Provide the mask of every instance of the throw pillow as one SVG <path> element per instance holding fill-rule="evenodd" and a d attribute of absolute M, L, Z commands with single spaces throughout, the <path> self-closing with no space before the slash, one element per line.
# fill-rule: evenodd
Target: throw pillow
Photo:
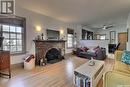
<path fill-rule="evenodd" d="M 85 49 L 84 48 L 80 48 L 81 51 L 84 52 L 85 52 Z"/>
<path fill-rule="evenodd" d="M 100 50 L 101 52 L 101 48 L 97 48 L 95 51 L 96 55 Z"/>
<path fill-rule="evenodd" d="M 95 50 L 101 47 L 97 46 L 94 48 L 92 49 Z"/>
<path fill-rule="evenodd" d="M 87 52 L 89 49 L 90 48 L 84 47 L 84 50 Z"/>
<path fill-rule="evenodd" d="M 122 56 L 121 61 L 125 63 L 130 65 L 130 51 L 124 51 Z"/>

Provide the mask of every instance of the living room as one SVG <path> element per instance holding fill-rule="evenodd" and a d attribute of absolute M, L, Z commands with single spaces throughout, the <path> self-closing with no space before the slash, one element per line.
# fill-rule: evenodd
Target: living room
<path fill-rule="evenodd" d="M 0 36 L 1 34 L 0 43 L 1 52 L 0 55 L 0 87 L 18 87 L 16 86 L 25 87 L 87 87 L 104 87 L 122 87 L 129 87 L 130 74 L 129 63 L 130 57 L 123 60 L 125 54 L 130 54 L 130 38 L 128 38 L 130 34 L 130 1 L 118 0 L 113 1 L 111 0 L 100 0 L 96 1 L 82 0 L 78 1 L 70 0 L 54 0 L 48 1 L 43 0 L 38 1 L 32 0 L 33 1 L 19 0 L 9 0 L 9 2 L 5 0 L 0 0 L 1 7 L 0 10 Z M 4 65 L 3 62 L 4 58 L 6 59 Z M 14 7 L 8 8 L 10 5 Z M 119 60 L 124 61 L 119 63 Z M 91 77 L 94 76 L 95 80 Z M 8 9 L 10 10 L 5 10 L 4 8 Z M 122 59 L 118 58 L 122 56 Z M 86 66 L 86 69 L 82 68 Z M 88 82 L 88 76 L 90 80 Z M 8 60 L 5 58 L 9 58 Z"/>

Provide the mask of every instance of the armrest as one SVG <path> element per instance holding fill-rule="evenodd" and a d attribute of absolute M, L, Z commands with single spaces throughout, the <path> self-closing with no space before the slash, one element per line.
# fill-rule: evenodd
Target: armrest
<path fill-rule="evenodd" d="M 115 52 L 115 56 L 114 56 L 116 61 L 121 61 L 121 56 L 122 58 L 123 51 L 117 51 Z"/>
<path fill-rule="evenodd" d="M 120 73 L 117 72 L 114 72 L 111 71 L 107 72 L 104 76 L 104 87 L 122 87 L 126 86 L 129 87 L 130 85 L 130 75 L 123 73 L 118 72 Z"/>

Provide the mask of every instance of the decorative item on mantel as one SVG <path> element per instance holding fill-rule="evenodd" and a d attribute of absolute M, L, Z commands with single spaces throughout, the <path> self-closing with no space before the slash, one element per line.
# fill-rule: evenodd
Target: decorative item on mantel
<path fill-rule="evenodd" d="M 43 33 L 41 34 L 42 40 L 44 40 L 44 34 Z"/>
<path fill-rule="evenodd" d="M 35 29 L 37 36 L 36 35 L 35 40 L 41 40 L 41 38 L 40 34 L 42 29 L 41 26 L 36 26 Z"/>
<path fill-rule="evenodd" d="M 65 36 L 62 36 L 61 40 L 64 40 L 65 38 Z"/>
<path fill-rule="evenodd" d="M 37 40 L 41 40 L 41 39 L 40 35 L 36 35 L 38 36 L 34 39 Z"/>

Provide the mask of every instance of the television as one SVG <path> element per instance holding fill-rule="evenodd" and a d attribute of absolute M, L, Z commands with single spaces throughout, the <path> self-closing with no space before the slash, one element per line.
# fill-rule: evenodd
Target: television
<path fill-rule="evenodd" d="M 2 50 L 2 46 L 4 38 L 5 37 L 0 36 L 0 50 Z"/>
<path fill-rule="evenodd" d="M 46 30 L 47 34 L 47 39 L 50 40 L 59 40 L 60 36 L 60 32 L 56 30 L 52 30 L 48 29 Z"/>

